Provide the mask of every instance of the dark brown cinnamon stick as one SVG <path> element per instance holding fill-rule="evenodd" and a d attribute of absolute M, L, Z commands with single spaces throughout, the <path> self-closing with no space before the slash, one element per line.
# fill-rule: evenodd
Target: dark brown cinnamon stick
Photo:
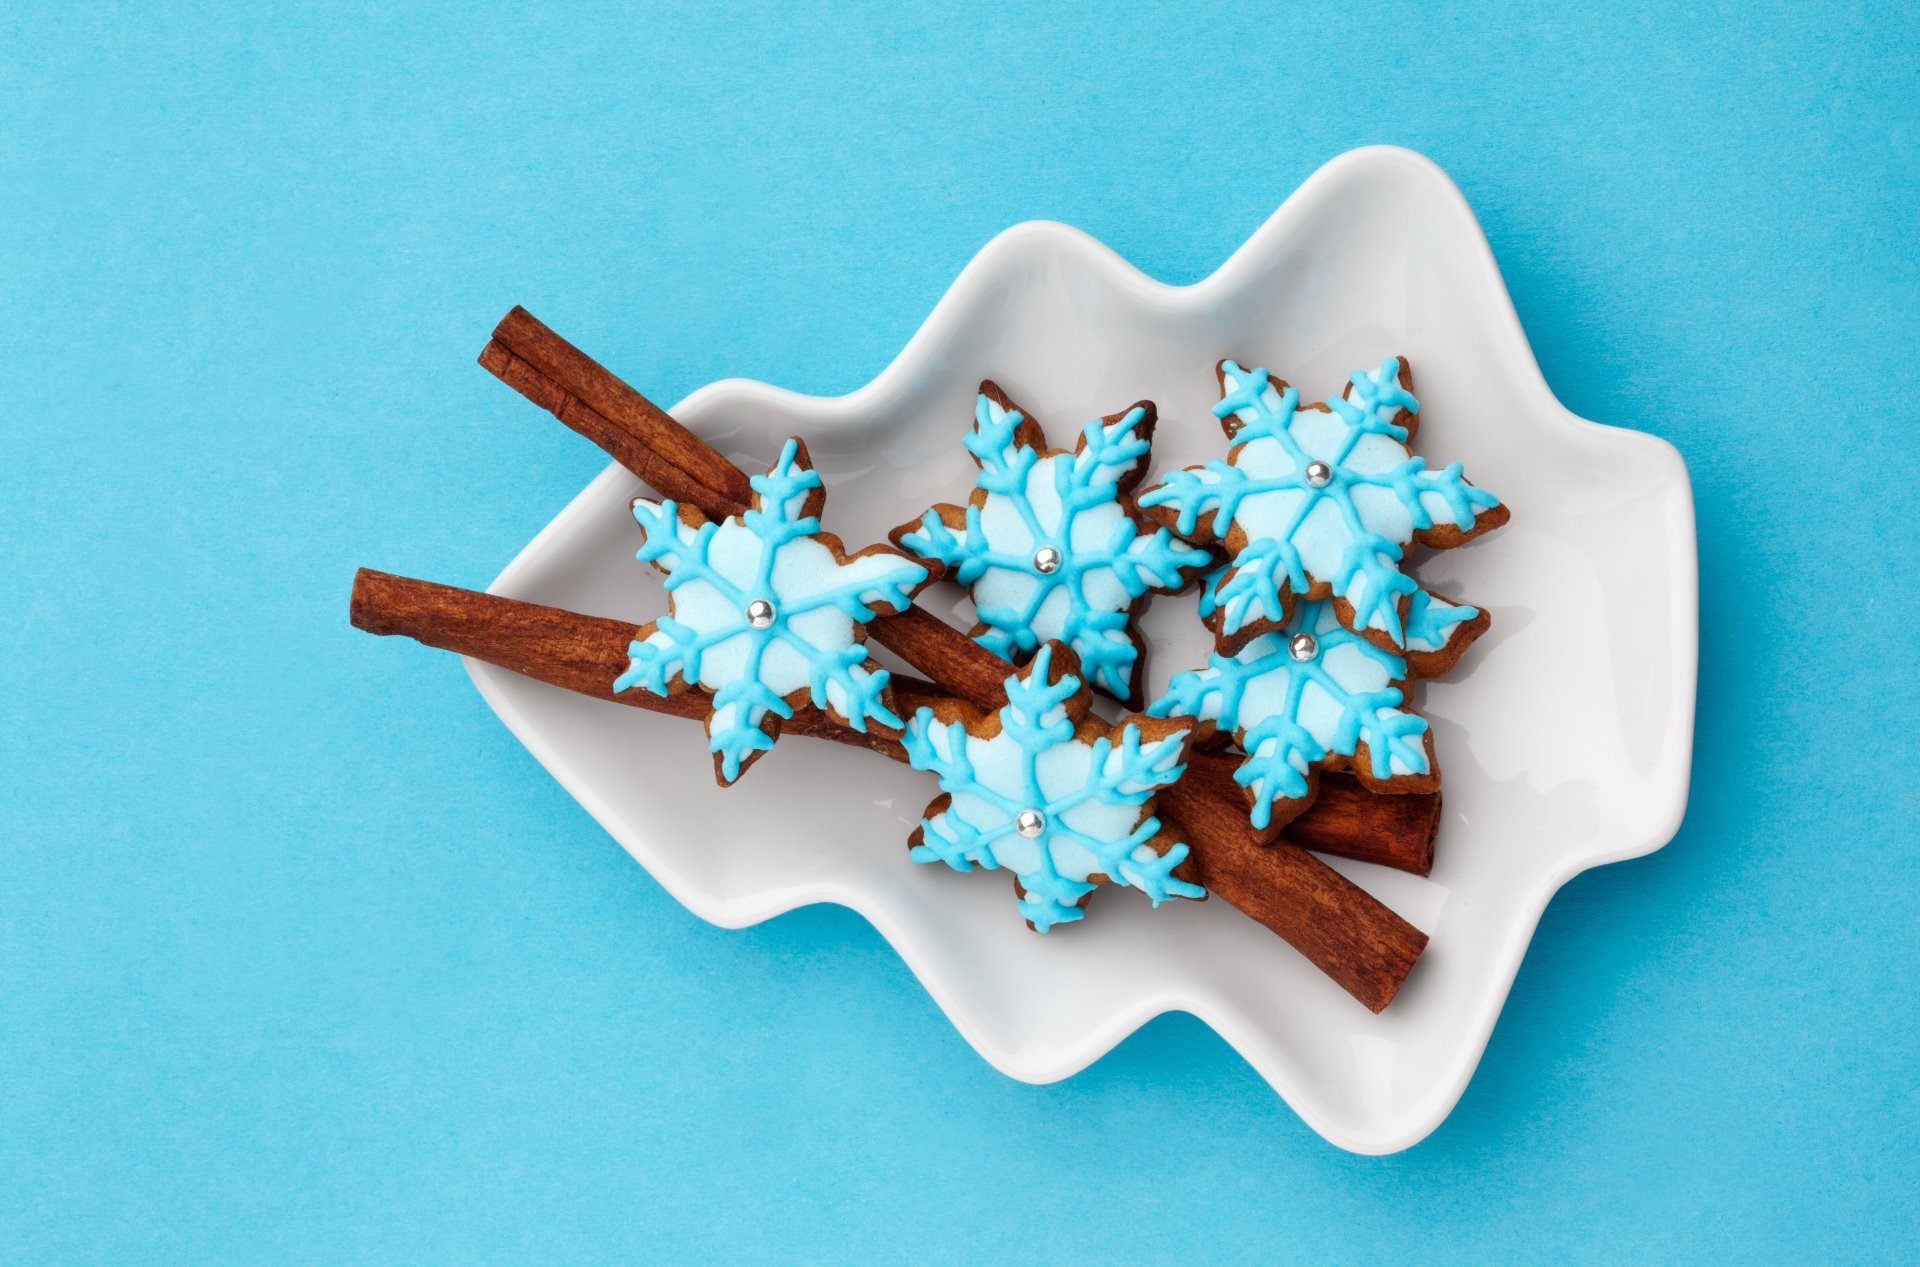
<path fill-rule="evenodd" d="M 587 695 L 667 714 L 697 719 L 706 709 L 692 694 L 663 698 L 640 690 L 614 694 L 610 685 L 626 667 L 633 626 L 624 623 L 364 569 L 356 575 L 351 602 L 352 624 L 371 633 L 403 636 L 492 663 L 529 677 Z M 1314 856 L 1284 840 L 1263 846 L 1240 832 L 1205 833 L 1182 821 L 1201 885 L 1281 936 L 1362 1003 L 1377 1013 L 1391 1001 L 1426 944 L 1426 936 Z M 783 733 L 814 736 L 869 749 L 903 762 L 906 753 L 896 741 L 855 732 L 817 710 L 802 708 L 781 726 Z M 931 685 L 896 677 L 896 700 L 903 715 L 934 699 Z"/>
<path fill-rule="evenodd" d="M 1368 791 L 1349 773 L 1322 773 L 1313 805 L 1282 829 L 1284 838 L 1307 849 L 1426 876 L 1431 873 L 1441 804 L 1440 794 L 1384 795 Z M 1190 828 L 1224 809 L 1237 817 L 1239 827 L 1245 827 L 1246 801 L 1234 777 L 1240 759 L 1224 752 L 1195 752 L 1189 758 L 1187 774 L 1162 796 Z"/>
<path fill-rule="evenodd" d="M 485 368 L 597 445 L 664 496 L 689 504 L 716 519 L 744 511 L 752 494 L 746 476 L 723 455 L 522 308 L 516 307 L 501 321 L 479 359 Z M 1439 810 L 1438 794 L 1378 797 L 1347 778 L 1328 777 L 1318 802 L 1286 828 L 1290 838 L 1321 851 L 1425 875 L 1430 872 Z M 1003 703 L 1007 663 L 942 620 L 917 607 L 870 623 L 869 635 L 937 682 L 945 691 L 983 708 L 998 709 Z M 1196 832 L 1270 839 L 1276 832 L 1257 833 L 1247 819 L 1245 795 L 1231 777 L 1238 760 L 1225 753 L 1196 752 L 1190 761 L 1188 777 L 1170 795 L 1185 826 Z"/>
<path fill-rule="evenodd" d="M 591 441 L 665 497 L 696 506 L 716 520 L 745 511 L 751 502 L 749 478 L 669 415 L 517 306 L 499 325 L 479 361 L 489 371 Z"/>
<path fill-rule="evenodd" d="M 1322 774 L 1314 805 L 1284 829 L 1288 838 L 1305 848 L 1406 871 L 1424 877 L 1431 874 L 1442 803 L 1440 792 L 1414 795 L 1380 795 L 1367 790 L 1351 774 Z"/>

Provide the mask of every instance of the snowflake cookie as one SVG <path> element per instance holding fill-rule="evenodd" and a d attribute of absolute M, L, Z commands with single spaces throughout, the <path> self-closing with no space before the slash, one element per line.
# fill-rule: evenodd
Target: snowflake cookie
<path fill-rule="evenodd" d="M 1297 390 L 1260 369 L 1248 370 L 1228 359 L 1216 367 L 1223 398 L 1213 408 L 1232 444 L 1227 459 L 1176 472 L 1139 495 L 1140 507 L 1191 540 L 1224 543 L 1231 566 L 1216 584 L 1210 624 L 1221 652 L 1232 653 L 1250 639 L 1286 624 L 1296 599 L 1331 598 L 1341 621 L 1387 651 L 1405 650 L 1410 606 L 1418 587 L 1400 568 L 1405 548 L 1411 540 L 1436 549 L 1460 545 L 1504 523 L 1510 514 L 1492 494 L 1466 481 L 1457 462 L 1435 472 L 1408 451 L 1419 407 L 1405 358 L 1388 358 L 1374 372 L 1355 371 L 1341 398 L 1300 408 Z"/>
<path fill-rule="evenodd" d="M 1015 874 L 1018 909 L 1036 931 L 1082 918 L 1084 902 L 1098 884 L 1109 883 L 1141 890 L 1156 906 L 1170 897 L 1203 898 L 1206 890 L 1179 875 L 1190 848 L 1175 839 L 1152 811 L 1157 791 L 1181 777 L 1191 726 L 1184 722 L 1138 717 L 1112 727 L 1090 712 L 1090 696 L 1073 653 L 1061 642 L 1046 642 L 1005 684 L 1008 703 L 992 715 L 955 700 L 918 710 L 905 726 L 904 743 L 912 766 L 939 774 L 942 794 L 929 805 L 909 844 L 915 862 L 944 862 L 958 871 L 1005 868 Z"/>
<path fill-rule="evenodd" d="M 670 500 L 635 499 L 631 509 L 647 540 L 636 556 L 665 572 L 671 614 L 639 628 L 629 650 L 630 668 L 613 683 L 615 693 L 636 687 L 664 696 L 695 687 L 711 693 L 708 733 L 719 783 L 730 784 L 774 743 L 780 724 L 803 700 L 826 710 L 855 729 L 899 730 L 885 669 L 869 668 L 864 625 L 878 615 L 902 612 L 931 578 L 928 569 L 883 544 L 847 556 L 838 537 L 819 528 L 825 493 L 801 440 L 789 439 L 769 473 L 752 477 L 753 503 L 744 513 L 716 523 Z"/>
<path fill-rule="evenodd" d="M 1073 451 L 1049 449 L 1042 429 L 992 382 L 984 382 L 976 399 L 974 426 L 963 442 L 981 468 L 974 491 L 966 505 L 939 504 L 890 534 L 893 541 L 969 589 L 979 620 L 970 635 L 1001 657 L 1018 663 L 1048 639 L 1067 642 L 1093 685 L 1125 703 L 1139 704 L 1142 655 L 1129 623 L 1149 592 L 1178 590 L 1211 559 L 1162 528 L 1142 524 L 1130 495 L 1145 473 L 1155 415 L 1150 401 L 1085 424 Z"/>
<path fill-rule="evenodd" d="M 1255 827 L 1283 826 L 1313 803 L 1319 769 L 1349 768 L 1369 790 L 1394 794 L 1437 790 L 1439 774 L 1427 720 L 1403 708 L 1405 682 L 1445 673 L 1490 625 L 1488 613 L 1415 589 L 1405 612 L 1405 656 L 1384 650 L 1343 625 L 1329 600 L 1300 600 L 1281 630 L 1252 637 L 1234 654 L 1210 653 L 1207 668 L 1175 674 L 1166 693 L 1149 706 L 1150 716 L 1195 718 L 1200 743 L 1219 731 L 1230 732 L 1247 756 L 1234 776 L 1247 793 Z M 1207 588 L 1201 597 L 1202 615 L 1208 615 L 1214 591 Z"/>

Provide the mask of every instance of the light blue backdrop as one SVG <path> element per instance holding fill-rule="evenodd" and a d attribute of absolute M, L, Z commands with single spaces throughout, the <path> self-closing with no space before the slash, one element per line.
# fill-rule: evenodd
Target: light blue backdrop
<path fill-rule="evenodd" d="M 323 6 L 11 6 L 0 18 L 0 475 L 0 1256 L 12 1260 L 569 1260 L 615 1257 L 952 1258 L 1023 1248 L 1036 1255 L 1338 1261 L 1912 1259 L 1920 1233 L 1916 699 L 1920 34 L 1909 6 L 1741 6 L 1692 18 L 1610 3 L 1579 17 L 1359 8 L 1065 15 L 890 3 L 778 17 L 680 9 Z M 1169 281 L 1207 274 L 1324 159 L 1372 141 L 1412 145 L 1448 168 L 1481 216 L 1551 385 L 1576 413 L 1655 431 L 1687 456 L 1699 499 L 1703 637 L 1694 801 L 1668 850 L 1576 881 L 1552 904 L 1477 1078 L 1448 1124 L 1408 1155 L 1360 1160 L 1321 1144 L 1209 1030 L 1166 1017 L 1063 1086 L 1019 1086 L 980 1062 L 864 922 L 828 907 L 725 933 L 682 911 L 557 788 L 484 708 L 453 658 L 349 632 L 344 600 L 356 564 L 482 585 L 604 462 L 472 365 L 493 321 L 520 301 L 664 400 L 733 373 L 840 393 L 881 368 L 979 244 L 1026 217 L 1071 221 Z"/>

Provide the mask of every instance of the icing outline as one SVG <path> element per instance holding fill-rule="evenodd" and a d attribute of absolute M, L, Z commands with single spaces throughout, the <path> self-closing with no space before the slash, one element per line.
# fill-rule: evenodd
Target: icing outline
<path fill-rule="evenodd" d="M 1074 450 L 1048 448 L 1044 430 L 993 382 L 985 381 L 976 396 L 973 427 L 962 441 L 979 468 L 974 491 L 965 505 L 939 504 L 889 535 L 894 543 L 969 589 L 978 620 L 969 636 L 1004 659 L 1017 664 L 1048 639 L 1067 643 L 1093 686 L 1129 705 L 1139 704 L 1144 650 L 1130 623 L 1150 592 L 1174 593 L 1211 562 L 1208 553 L 1183 544 L 1169 529 L 1144 522 L 1130 495 L 1145 474 L 1156 415 L 1149 400 L 1082 425 Z"/>
<path fill-rule="evenodd" d="M 1254 636 L 1232 654 L 1211 652 L 1205 669 L 1180 672 L 1147 710 L 1150 716 L 1193 718 L 1202 743 L 1218 732 L 1229 732 L 1246 756 L 1234 776 L 1248 796 L 1251 823 L 1257 828 L 1282 827 L 1313 803 L 1320 769 L 1349 769 L 1371 790 L 1388 794 L 1436 791 L 1440 778 L 1429 722 L 1406 706 L 1406 682 L 1446 672 L 1490 626 L 1489 613 L 1417 589 L 1407 606 L 1407 656 L 1384 650 L 1340 622 L 1329 600 L 1300 600 L 1282 628 Z M 1205 616 L 1214 600 L 1216 576 L 1203 583 L 1201 610 Z"/>
<path fill-rule="evenodd" d="M 912 766 L 939 774 L 942 794 L 929 804 L 908 843 L 914 862 L 943 862 L 957 871 L 1008 869 L 1015 874 L 1017 907 L 1036 932 L 1083 918 L 1086 899 L 1103 882 L 1139 890 L 1157 906 L 1170 897 L 1201 899 L 1206 890 L 1178 874 L 1190 851 L 1153 814 L 1156 792 L 1180 778 L 1192 728 L 1181 722 L 1136 717 L 1114 726 L 1091 713 L 1089 692 L 1072 651 L 1059 641 L 1041 645 L 1029 664 L 1005 680 L 1008 703 L 992 714 L 955 701 L 918 709 L 902 736 Z"/>
<path fill-rule="evenodd" d="M 1231 564 L 1214 585 L 1215 608 L 1208 618 L 1219 650 L 1230 654 L 1254 637 L 1286 625 L 1296 600 L 1332 598 L 1341 621 L 1388 652 L 1405 651 L 1408 609 L 1418 585 L 1400 567 L 1409 542 L 1450 549 L 1505 523 L 1510 513 L 1493 494 L 1467 481 L 1458 462 L 1434 472 L 1406 447 L 1417 428 L 1418 403 L 1406 358 L 1389 356 L 1374 371 L 1354 371 L 1340 398 L 1300 407 L 1298 391 L 1262 369 L 1246 370 L 1230 359 L 1216 365 L 1222 398 L 1212 409 L 1231 442 L 1228 457 L 1172 473 L 1139 495 L 1139 507 L 1190 541 L 1223 543 Z M 1317 462 L 1328 467 L 1324 478 L 1310 478 L 1306 468 Z"/>
<path fill-rule="evenodd" d="M 885 544 L 846 556 L 839 538 L 819 527 L 826 492 L 802 441 L 789 438 L 768 473 L 752 476 L 753 503 L 744 513 L 715 523 L 694 508 L 668 500 L 634 498 L 631 511 L 646 537 L 636 557 L 665 573 L 670 614 L 636 629 L 628 669 L 612 684 L 615 694 L 636 687 L 664 696 L 696 687 L 711 694 L 707 728 L 717 781 L 733 783 L 777 738 L 780 723 L 803 701 L 825 709 L 857 731 L 899 732 L 887 670 L 870 666 L 864 625 L 878 615 L 902 612 L 932 577 L 928 569 Z"/>

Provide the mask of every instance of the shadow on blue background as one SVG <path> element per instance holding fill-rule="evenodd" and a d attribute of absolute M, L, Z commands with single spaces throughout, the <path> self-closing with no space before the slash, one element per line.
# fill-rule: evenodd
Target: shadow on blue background
<path fill-rule="evenodd" d="M 1907 1259 L 1920 1248 L 1916 1012 L 1915 481 L 1920 42 L 1911 8 L 1888 5 L 1502 16 L 1353 8 L 988 16 L 882 5 L 768 19 L 686 8 L 351 11 L 285 6 L 216 18 L 185 6 L 11 9 L 0 17 L 0 299 L 4 299 L 0 672 L 0 1248 L 10 1260 L 965 1258 L 995 1249 L 1072 1257 L 1367 1261 Z M 1662 434 L 1688 457 L 1699 498 L 1703 634 L 1695 790 L 1687 825 L 1664 853 L 1580 878 L 1551 906 L 1478 1077 L 1445 1127 L 1407 1155 L 1360 1160 L 1321 1144 L 1219 1040 L 1189 1018 L 1162 1018 L 1080 1078 L 1032 1089 L 986 1068 L 864 922 L 829 908 L 726 934 L 683 912 L 557 789 L 486 711 L 452 658 L 348 632 L 344 599 L 356 564 L 482 585 L 603 463 L 471 364 L 494 320 L 521 301 L 663 401 L 726 374 L 839 393 L 881 368 L 980 243 L 1018 219 L 1073 222 L 1168 281 L 1207 274 L 1320 162 L 1372 141 L 1419 148 L 1454 175 L 1483 221 L 1550 383 L 1574 412 Z"/>

